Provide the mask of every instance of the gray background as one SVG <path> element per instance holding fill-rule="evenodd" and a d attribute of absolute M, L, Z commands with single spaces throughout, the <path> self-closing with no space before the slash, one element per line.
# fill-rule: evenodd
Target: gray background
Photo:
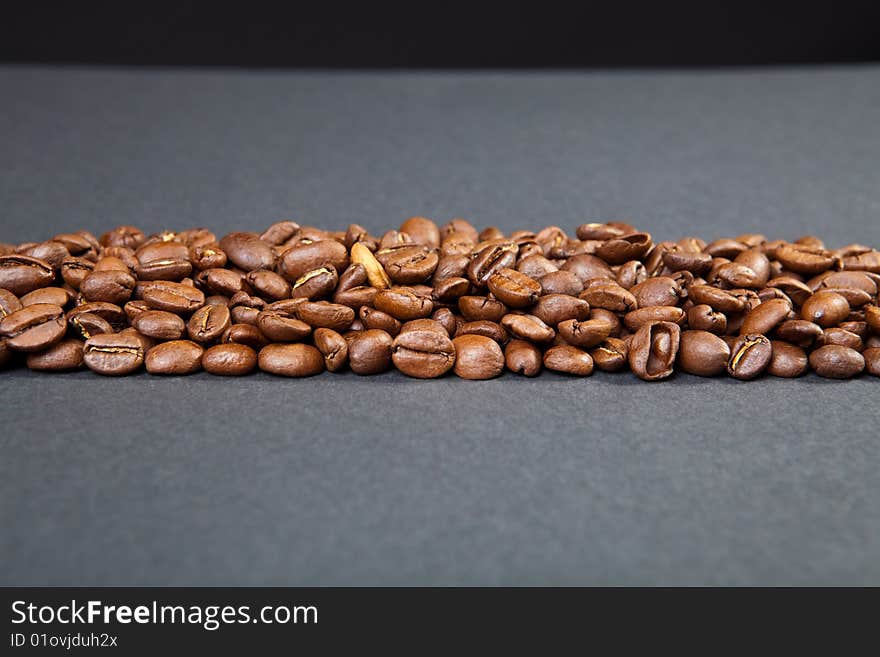
<path fill-rule="evenodd" d="M 574 379 L 548 374 L 531 381 L 509 375 L 491 382 L 416 381 L 394 374 L 366 378 L 326 374 L 311 380 L 132 377 L 113 381 L 85 373 L 49 376 L 19 371 L 0 374 L 0 584 L 43 585 L 576 584 L 880 584 L 880 452 L 877 381 L 765 380 L 748 383 L 681 376 L 662 384 L 643 384 L 627 374 Z M 880 246 L 880 68 L 781 71 L 553 74 L 361 74 L 132 71 L 0 67 L 0 241 L 40 240 L 76 227 L 100 232 L 122 222 L 150 231 L 193 226 L 256 230 L 279 218 L 332 228 L 358 222 L 378 232 L 416 213 L 444 221 L 455 215 L 509 230 L 555 224 L 571 229 L 585 220 L 630 219 L 663 240 L 696 233 L 708 239 L 755 230 L 786 239 L 813 232 L 835 247 L 852 241 Z"/>

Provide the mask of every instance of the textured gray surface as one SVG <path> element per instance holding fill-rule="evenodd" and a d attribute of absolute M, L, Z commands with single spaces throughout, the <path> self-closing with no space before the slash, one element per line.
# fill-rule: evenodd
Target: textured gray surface
<path fill-rule="evenodd" d="M 880 459 L 878 381 L 763 380 L 746 384 L 681 376 L 666 384 L 641 384 L 628 375 L 570 379 L 553 375 L 467 383 L 453 378 L 419 383 L 394 374 L 363 379 L 347 374 L 293 382 L 260 375 L 234 382 L 210 377 L 101 379 L 86 373 L 57 376 L 0 373 L 0 584 L 117 585 L 154 584 L 880 584 Z M 443 220 L 455 214 L 508 229 L 629 217 L 662 239 L 696 233 L 709 238 L 757 230 L 788 239 L 813 231 L 834 246 L 854 241 L 880 245 L 880 68 L 751 72 L 482 75 L 353 75 L 0 68 L 0 241 L 38 240 L 77 226 L 99 232 L 120 222 L 148 229 L 205 225 L 219 232 L 289 218 L 330 228 L 356 221 L 376 231 L 417 213 Z"/>

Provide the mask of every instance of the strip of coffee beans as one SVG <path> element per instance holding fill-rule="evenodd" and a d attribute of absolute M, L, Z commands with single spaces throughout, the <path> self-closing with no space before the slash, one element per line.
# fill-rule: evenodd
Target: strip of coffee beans
<path fill-rule="evenodd" d="M 86 231 L 60 234 L 40 243 L 0 244 L 0 369 L 23 364 L 32 370 L 57 372 L 88 368 L 101 375 L 127 375 L 144 369 L 151 374 L 185 375 L 204 370 L 214 375 L 242 376 L 258 369 L 280 376 L 300 377 L 347 370 L 366 376 L 395 368 L 414 378 L 436 378 L 451 372 L 464 379 L 489 379 L 507 371 L 534 377 L 544 368 L 581 378 L 595 371 L 629 372 L 646 381 L 664 380 L 675 372 L 749 380 L 760 376 L 797 377 L 811 371 L 834 380 L 867 373 L 880 377 L 880 250 L 858 244 L 832 249 L 811 235 L 789 242 L 750 233 L 709 243 L 695 237 L 655 244 L 651 235 L 623 222 L 586 223 L 570 234 L 555 226 L 506 234 L 494 227 L 480 231 L 462 218 L 441 225 L 417 216 L 378 237 L 357 224 L 340 233 L 282 221 L 261 232 L 236 232 L 220 237 L 204 228 L 147 235 L 133 226 L 119 226 L 98 238 Z"/>

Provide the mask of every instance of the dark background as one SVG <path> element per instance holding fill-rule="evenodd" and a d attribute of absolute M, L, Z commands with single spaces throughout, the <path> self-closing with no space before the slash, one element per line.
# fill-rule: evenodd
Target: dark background
<path fill-rule="evenodd" d="M 880 61 L 880 9 L 849 4 L 845 10 L 830 2 L 751 6 L 741 3 L 681 5 L 672 10 L 667 3 L 571 3 L 557 7 L 543 2 L 523 8 L 491 8 L 484 3 L 412 3 L 402 8 L 386 9 L 375 6 L 354 10 L 334 4 L 324 11 L 296 1 L 270 8 L 245 2 L 226 9 L 216 4 L 181 2 L 163 9 L 147 4 L 98 2 L 45 4 L 21 2 L 5 7 L 0 18 L 0 61 L 15 62 L 310 68 L 575 68 L 740 66 Z"/>

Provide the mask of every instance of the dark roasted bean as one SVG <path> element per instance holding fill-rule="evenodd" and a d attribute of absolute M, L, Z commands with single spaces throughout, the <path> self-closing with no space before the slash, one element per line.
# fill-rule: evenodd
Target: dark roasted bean
<path fill-rule="evenodd" d="M 504 355 L 498 343 L 491 339 L 480 335 L 464 335 L 455 338 L 453 341 L 456 357 L 454 368 L 456 375 L 464 379 L 479 380 L 490 379 L 500 375 L 504 369 L 505 363 Z"/>
<path fill-rule="evenodd" d="M 200 345 L 188 340 L 172 340 L 152 347 L 147 353 L 144 361 L 146 370 L 151 374 L 180 375 L 187 375 L 197 372 L 202 369 L 201 362 L 204 350 Z"/>
<path fill-rule="evenodd" d="M 735 378 L 742 380 L 750 380 L 760 375 L 768 366 L 772 357 L 772 346 L 770 340 L 763 335 L 757 334 L 749 334 L 741 336 L 733 343 L 727 367 L 728 373 Z"/>
<path fill-rule="evenodd" d="M 301 344 L 270 344 L 260 351 L 258 357 L 258 365 L 261 370 L 275 375 L 291 377 L 305 377 L 320 374 L 324 369 L 324 360 L 320 351 L 311 345 Z"/>
<path fill-rule="evenodd" d="M 837 345 L 827 345 L 817 349 L 810 354 L 809 359 L 810 366 L 819 376 L 837 379 L 848 379 L 860 374 L 865 367 L 864 357 L 857 351 L 848 347 Z"/>
<path fill-rule="evenodd" d="M 99 374 L 111 376 L 118 376 L 130 374 L 140 369 L 144 362 L 145 355 L 144 342 L 136 335 L 131 333 L 96 334 L 85 342 L 83 355 L 86 366 L 93 371 Z"/>

